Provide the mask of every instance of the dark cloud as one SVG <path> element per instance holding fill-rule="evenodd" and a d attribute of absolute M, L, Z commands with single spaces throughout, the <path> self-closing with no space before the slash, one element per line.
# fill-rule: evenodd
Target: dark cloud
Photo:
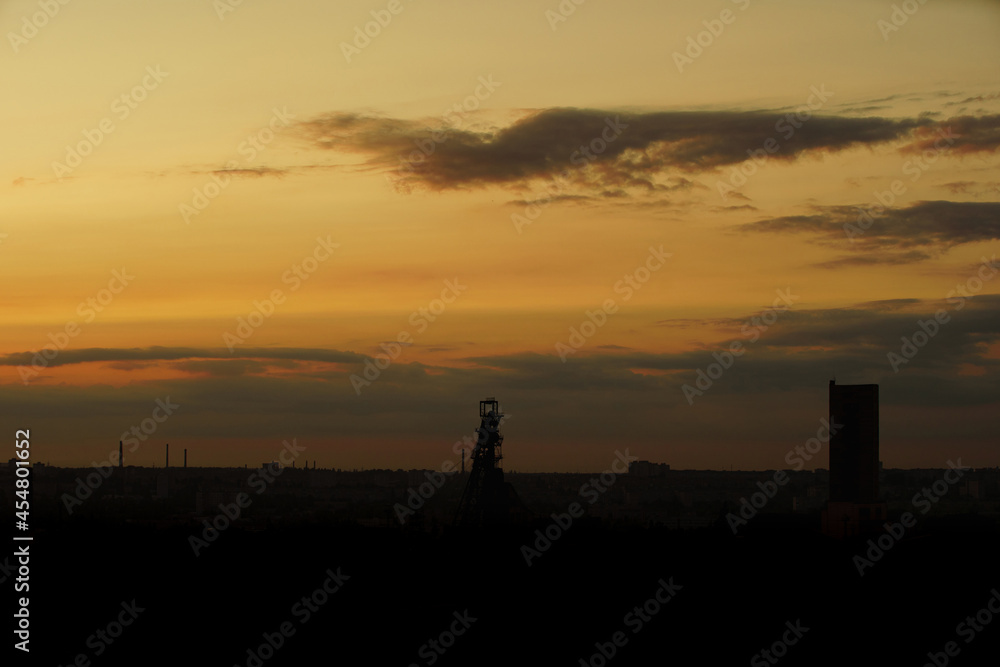
<path fill-rule="evenodd" d="M 965 154 L 996 151 L 1000 145 L 1000 114 L 981 116 L 958 116 L 943 120 L 934 125 L 925 125 L 914 129 L 912 142 L 901 149 L 903 153 L 913 154 L 931 151 L 947 150 L 959 155 Z"/>
<path fill-rule="evenodd" d="M 593 201 L 594 197 L 582 195 L 558 195 L 556 196 L 546 197 L 531 199 L 522 199 L 507 201 L 509 205 L 521 206 L 542 205 L 560 202 L 583 203 Z"/>
<path fill-rule="evenodd" d="M 995 196 L 1000 193 L 1000 182 L 957 181 L 942 184 L 940 187 L 946 190 L 951 194 L 956 195 L 966 195 L 974 197 L 981 197 L 986 195 Z"/>
<path fill-rule="evenodd" d="M 842 113 L 863 114 L 868 114 L 875 111 L 880 111 L 891 108 L 890 106 L 882 105 L 871 105 L 867 106 L 849 107 L 844 107 L 841 109 Z"/>
<path fill-rule="evenodd" d="M 980 95 L 972 97 L 968 97 L 960 101 L 947 102 L 944 106 L 958 106 L 970 104 L 976 102 L 985 102 L 1000 99 L 1000 93 L 990 94 Z"/>
<path fill-rule="evenodd" d="M 924 251 L 915 250 L 903 252 L 872 252 L 868 254 L 840 257 L 835 259 L 817 263 L 816 267 L 831 269 L 846 267 L 859 267 L 880 265 L 891 266 L 911 264 L 930 259 L 934 256 Z"/>
<path fill-rule="evenodd" d="M 830 309 L 791 308 L 778 314 L 777 321 L 760 333 L 759 340 L 751 342 L 742 327 L 761 313 L 746 313 L 738 317 L 703 320 L 680 319 L 660 321 L 661 325 L 685 328 L 697 325 L 717 331 L 717 340 L 705 343 L 702 349 L 676 353 L 650 353 L 614 344 L 586 347 L 563 364 L 557 354 L 528 353 L 463 359 L 470 367 L 456 368 L 397 362 L 384 369 L 373 385 L 389 393 L 418 391 L 421 385 L 448 376 L 460 386 L 469 378 L 490 378 L 489 382 L 518 380 L 521 392 L 528 386 L 565 392 L 581 391 L 587 386 L 608 390 L 616 386 L 638 390 L 648 388 L 647 382 L 659 383 L 660 389 L 678 386 L 679 376 L 643 380 L 636 385 L 630 369 L 639 368 L 692 373 L 712 360 L 709 352 L 726 348 L 730 340 L 742 340 L 763 369 L 789 354 L 806 365 L 864 360 L 865 373 L 884 374 L 885 353 L 898 347 L 901 335 L 908 335 L 918 328 L 918 321 L 932 318 L 936 310 L 948 311 L 951 321 L 941 327 L 941 334 L 921 354 L 926 366 L 937 364 L 944 375 L 959 364 L 968 363 L 1000 367 L 1000 361 L 989 357 L 988 346 L 1000 340 L 1000 295 L 981 295 L 959 300 L 892 299 L 861 303 L 850 307 Z M 151 360 L 176 361 L 175 368 L 220 379 L 255 376 L 273 367 L 300 369 L 299 361 L 341 362 L 342 368 L 306 371 L 296 370 L 295 377 L 335 383 L 337 395 L 345 389 L 354 397 L 348 378 L 351 373 L 360 372 L 367 355 L 311 348 L 250 348 L 237 351 L 234 359 L 228 351 L 161 347 L 142 349 L 118 349 L 98 348 L 60 353 L 62 364 L 133 360 L 144 366 Z M 0 357 L 0 364 L 24 363 L 26 353 Z M 752 377 L 745 376 L 745 390 L 752 390 Z M 279 377 L 266 379 L 280 384 Z M 49 392 L 53 387 L 38 387 Z"/>
<path fill-rule="evenodd" d="M 237 348 L 232 352 L 225 348 L 154 347 L 145 348 L 88 348 L 77 350 L 62 350 L 52 360 L 46 360 L 47 367 L 96 362 L 116 362 L 116 368 L 138 368 L 148 365 L 144 363 L 128 366 L 127 362 L 171 361 L 195 359 L 260 359 L 352 363 L 365 360 L 365 356 L 351 352 L 311 348 Z M 0 355 L 0 366 L 10 366 L 31 365 L 36 352 L 30 351 Z"/>
<path fill-rule="evenodd" d="M 781 325 L 761 334 L 761 343 L 768 347 L 805 349 L 823 347 L 833 350 L 850 348 L 880 352 L 883 361 L 888 350 L 899 350 L 901 336 L 909 336 L 919 329 L 919 322 L 933 319 L 935 312 L 944 311 L 948 319 L 934 339 L 934 344 L 921 351 L 921 365 L 936 364 L 952 368 L 962 363 L 984 363 L 1000 365 L 997 361 L 988 359 L 987 344 L 1000 340 L 1000 295 L 986 294 L 963 299 L 956 291 L 951 297 L 938 300 L 899 299 L 866 303 L 851 307 L 836 309 L 793 309 L 781 315 Z"/>
<path fill-rule="evenodd" d="M 262 167 L 232 168 L 213 170 L 212 173 L 222 175 L 242 177 L 258 177 L 271 176 L 282 177 L 288 174 L 290 170 L 281 168 L 275 168 L 263 166 Z"/>
<path fill-rule="evenodd" d="M 906 207 L 886 209 L 869 205 L 816 207 L 811 214 L 767 219 L 741 225 L 738 229 L 747 232 L 809 234 L 819 243 L 836 247 L 848 245 L 859 254 L 845 256 L 819 264 L 825 268 L 880 264 L 894 265 L 919 262 L 941 254 L 958 245 L 1000 239 L 1000 203 L 989 202 L 920 201 Z"/>
<path fill-rule="evenodd" d="M 217 377 L 233 377 L 266 373 L 271 367 L 278 367 L 287 369 L 297 367 L 296 362 L 288 360 L 276 360 L 262 361 L 254 359 L 244 359 L 224 360 L 208 359 L 185 361 L 173 364 L 173 368 L 187 373 L 200 374 Z"/>
<path fill-rule="evenodd" d="M 806 154 L 899 140 L 930 121 L 922 119 L 853 118 L 816 115 L 801 123 L 780 113 L 723 111 L 618 112 L 558 107 L 533 113 L 506 127 L 480 131 L 448 128 L 440 119 L 428 123 L 360 114 L 332 113 L 301 123 L 298 130 L 317 147 L 366 155 L 366 168 L 394 170 L 399 181 L 407 185 L 419 184 L 437 190 L 505 184 L 521 185 L 533 179 L 562 177 L 576 184 L 601 189 L 622 188 L 670 189 L 671 185 L 655 178 L 669 169 L 696 174 L 748 160 L 748 151 L 760 149 L 772 137 L 780 147 L 772 158 L 790 160 Z"/>
<path fill-rule="evenodd" d="M 974 181 L 958 181 L 954 182 L 946 183 L 939 186 L 947 190 L 952 194 L 969 194 L 971 190 L 978 184 Z"/>
<path fill-rule="evenodd" d="M 854 308 L 862 310 L 867 310 L 879 312 L 889 312 L 915 306 L 924 302 L 919 299 L 913 298 L 899 298 L 895 299 L 887 299 L 865 302 L 859 304 L 855 304 Z"/>
<path fill-rule="evenodd" d="M 44 425 L 45 456 L 83 463 L 104 458 L 125 431 L 149 417 L 159 398 L 181 406 L 131 460 L 143 465 L 160 460 L 163 442 L 186 448 L 189 442 L 204 443 L 191 454 L 216 466 L 267 460 L 283 439 L 296 437 L 323 466 L 343 466 L 363 446 L 368 461 L 390 467 L 435 466 L 454 455 L 452 445 L 476 426 L 475 400 L 495 394 L 513 417 L 506 430 L 505 457 L 514 468 L 560 469 L 555 448 L 571 445 L 574 459 L 595 470 L 618 446 L 646 452 L 655 443 L 664 443 L 660 460 L 676 461 L 685 442 L 694 448 L 684 467 L 712 467 L 756 437 L 763 441 L 754 454 L 761 463 L 780 462 L 788 449 L 814 433 L 819 419 L 827 415 L 826 384 L 835 375 L 839 383 L 880 383 L 884 444 L 898 443 L 901 458 L 912 437 L 936 437 L 949 444 L 963 437 L 974 439 L 995 423 L 996 398 L 1000 393 L 1000 361 L 988 352 L 1000 338 L 1000 295 L 969 298 L 962 307 L 912 299 L 870 302 L 843 309 L 790 309 L 752 343 L 738 331 L 746 316 L 720 320 L 718 341 L 698 350 L 668 354 L 587 345 L 563 364 L 555 353 L 522 353 L 465 359 L 461 369 L 396 361 L 358 395 L 351 385 L 350 374 L 362 372 L 363 356 L 313 349 L 247 349 L 235 360 L 214 352 L 179 348 L 86 351 L 75 362 L 132 357 L 173 359 L 198 376 L 134 382 L 122 387 L 37 384 L 27 391 L 18 383 L 0 385 L 0 402 L 23 423 Z M 897 374 L 886 356 L 944 306 L 951 318 Z M 747 350 L 690 406 L 682 393 L 732 340 L 744 340 Z M 354 359 L 343 367 L 275 374 L 258 373 L 267 360 L 343 360 Z M 419 432 L 425 443 L 419 458 L 401 459 L 402 444 L 410 441 Z M 216 438 L 239 444 L 214 454 L 205 442 Z M 934 407 L 934 417 L 923 420 L 915 406 Z"/>

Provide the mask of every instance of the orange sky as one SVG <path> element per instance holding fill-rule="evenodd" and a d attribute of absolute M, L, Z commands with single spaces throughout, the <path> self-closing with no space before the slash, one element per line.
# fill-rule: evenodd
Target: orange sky
<path fill-rule="evenodd" d="M 321 465 L 336 467 L 436 467 L 476 425 L 476 401 L 495 394 L 509 413 L 507 467 L 522 470 L 600 470 L 621 446 L 676 467 L 780 468 L 785 451 L 810 437 L 825 411 L 827 380 L 882 384 L 882 456 L 887 466 L 937 466 L 956 454 L 972 465 L 1000 465 L 991 419 L 997 410 L 999 281 L 985 280 L 960 310 L 947 300 L 952 290 L 994 270 L 1000 208 L 999 6 L 993 2 L 928 3 L 894 26 L 891 2 L 586 2 L 558 21 L 559 3 L 518 1 L 493 7 L 402 0 L 398 14 L 385 14 L 387 3 L 216 3 L 186 0 L 155 6 L 99 0 L 63 5 L 42 21 L 37 3 L 17 1 L 0 6 L 8 46 L 0 51 L 0 84 L 12 101 L 0 130 L 0 269 L 5 279 L 0 375 L 6 428 L 33 428 L 44 461 L 79 466 L 103 455 L 168 394 L 184 406 L 157 427 L 136 462 L 153 464 L 164 441 L 197 450 L 203 463 L 243 465 L 292 436 L 309 443 Z M 735 339 L 748 351 L 691 406 L 683 391 Z M 894 370 L 889 354 L 942 307 L 953 316 L 912 360 Z M 854 243 L 839 230 L 897 182 L 892 203 Z M 751 342 L 743 326 L 788 287 L 798 298 Z M 610 299 L 615 311 L 563 363 L 558 348 Z M 371 384 L 352 382 L 391 340 L 408 341 Z M 778 148 L 758 165 L 742 160 L 772 139 Z M 646 275 L 651 247 L 670 255 Z M 793 133 L 778 121 L 807 109 Z M 959 136 L 953 143 L 932 144 L 945 129 Z M 267 314 L 240 336 L 240 320 Z M 628 126 L 599 138 L 615 117 Z M 589 163 L 576 149 L 599 147 Z"/>

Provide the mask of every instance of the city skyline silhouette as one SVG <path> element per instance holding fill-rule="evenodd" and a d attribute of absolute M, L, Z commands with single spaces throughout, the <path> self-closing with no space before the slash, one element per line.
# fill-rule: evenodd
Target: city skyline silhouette
<path fill-rule="evenodd" d="M 10 0 L 0 4 L 0 77 L 10 100 L 0 131 L 0 312 L 0 428 L 14 439 L 0 455 L 0 507 L 10 536 L 0 558 L 10 665 L 75 665 L 530 665 L 994 665 L 1000 652 L 1000 439 L 1000 88 L 1000 4 L 994 0 L 841 0 L 837 2 L 514 0 L 501 4 L 398 0 L 124 3 L 111 0 Z"/>

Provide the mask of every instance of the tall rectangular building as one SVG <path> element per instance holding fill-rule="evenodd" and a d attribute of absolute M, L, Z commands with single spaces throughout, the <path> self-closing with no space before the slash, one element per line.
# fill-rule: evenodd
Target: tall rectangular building
<path fill-rule="evenodd" d="M 832 434 L 829 445 L 830 471 L 830 502 L 877 503 L 879 494 L 879 400 L 877 384 L 855 385 L 838 385 L 832 379 L 829 386 L 829 411 Z"/>

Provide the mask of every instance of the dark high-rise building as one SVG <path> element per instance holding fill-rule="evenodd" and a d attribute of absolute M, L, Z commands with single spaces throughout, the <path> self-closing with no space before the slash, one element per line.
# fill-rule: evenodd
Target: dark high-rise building
<path fill-rule="evenodd" d="M 837 385 L 832 379 L 829 386 L 829 415 L 832 434 L 829 445 L 830 469 L 830 502 L 874 503 L 878 501 L 879 455 L 879 388 L 877 384 L 855 385 Z"/>
<path fill-rule="evenodd" d="M 879 388 L 877 384 L 857 385 L 837 385 L 831 380 L 829 387 L 829 425 L 830 498 L 822 517 L 824 534 L 843 538 L 878 533 L 887 515 L 886 502 L 879 502 Z"/>

